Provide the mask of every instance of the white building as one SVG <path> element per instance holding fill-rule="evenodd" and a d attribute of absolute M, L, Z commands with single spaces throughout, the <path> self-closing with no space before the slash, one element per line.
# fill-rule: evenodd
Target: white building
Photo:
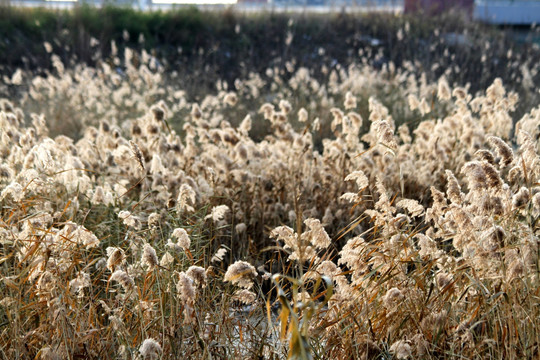
<path fill-rule="evenodd" d="M 476 0 L 475 3 L 474 14 L 474 18 L 478 20 L 496 24 L 523 25 L 540 24 L 540 0 Z"/>

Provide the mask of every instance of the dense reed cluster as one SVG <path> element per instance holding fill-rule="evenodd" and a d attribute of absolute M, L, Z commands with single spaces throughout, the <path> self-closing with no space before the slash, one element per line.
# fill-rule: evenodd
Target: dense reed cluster
<path fill-rule="evenodd" d="M 536 106 L 520 119 L 511 118 L 520 99 L 498 79 L 482 93 L 471 94 L 468 87 L 450 85 L 444 76 L 430 84 L 412 63 L 398 69 L 389 63 L 378 70 L 366 63 L 326 70 L 328 81 L 322 84 L 311 76 L 311 69 L 299 68 L 285 79 L 280 68 L 268 68 L 269 84 L 256 74 L 236 82 L 233 89 L 219 82 L 219 92 L 193 103 L 179 87 L 163 81 L 164 72 L 156 58 L 127 49 L 122 57 L 95 68 L 79 66 L 69 70 L 52 54 L 55 71 L 40 77 L 17 71 L 8 86 L 20 86 L 18 99 L 2 100 L 0 107 L 0 354 L 7 358 L 73 358 L 172 359 L 181 354 L 187 358 L 378 358 L 533 358 L 539 355 L 540 338 L 539 261 L 540 172 L 539 160 L 540 108 Z M 261 88 L 271 89 L 271 95 L 261 96 Z"/>

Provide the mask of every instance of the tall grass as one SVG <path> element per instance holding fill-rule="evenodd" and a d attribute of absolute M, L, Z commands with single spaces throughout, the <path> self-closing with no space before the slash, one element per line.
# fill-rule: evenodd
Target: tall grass
<path fill-rule="evenodd" d="M 537 102 L 516 119 L 515 110 L 522 99 L 498 78 L 479 93 L 448 80 L 448 74 L 431 83 L 416 64 L 381 66 L 369 62 L 334 68 L 270 67 L 264 76 L 253 73 L 231 86 L 219 81 L 216 92 L 194 101 L 153 55 L 128 49 L 118 50 L 97 66 L 67 66 L 51 51 L 52 68 L 41 76 L 22 70 L 7 77 L 6 93 L 19 95 L 0 102 L 0 356 L 7 358 L 136 358 L 143 359 L 204 358 L 335 359 L 386 358 L 466 358 L 531 359 L 539 356 L 539 262 L 540 170 L 539 161 L 540 109 Z M 522 63 L 523 72 L 537 77 L 538 64 Z M 326 75 L 325 82 L 313 75 L 317 70 Z"/>

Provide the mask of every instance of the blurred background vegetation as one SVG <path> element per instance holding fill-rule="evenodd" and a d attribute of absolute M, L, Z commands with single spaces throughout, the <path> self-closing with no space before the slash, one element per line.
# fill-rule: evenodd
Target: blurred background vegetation
<path fill-rule="evenodd" d="M 107 58 L 111 51 L 111 41 L 115 41 L 120 49 L 126 46 L 139 50 L 143 48 L 152 53 L 172 70 L 180 72 L 188 90 L 192 82 L 202 92 L 212 88 L 219 77 L 231 83 L 237 78 L 244 78 L 251 72 L 263 73 L 266 68 L 294 61 L 294 67 L 320 65 L 334 67 L 338 64 L 345 67 L 366 57 L 378 66 L 391 62 L 400 67 L 406 59 L 425 69 L 429 80 L 438 78 L 449 68 L 458 67 L 459 71 L 452 73 L 448 81 L 463 84 L 471 81 L 471 90 L 484 89 L 492 83 L 495 77 L 502 77 L 505 84 L 511 84 L 518 76 L 510 66 L 509 61 L 534 62 L 539 61 L 538 29 L 498 28 L 473 22 L 458 14 L 448 14 L 432 17 L 383 13 L 278 13 L 269 11 L 242 13 L 232 10 L 206 11 L 193 7 L 180 8 L 170 11 L 143 12 L 126 7 L 106 6 L 99 8 L 82 5 L 69 10 L 0 6 L 0 73 L 11 73 L 18 67 L 26 70 L 45 69 L 52 66 L 42 42 L 48 41 L 65 64 L 83 62 L 90 64 Z M 359 57 L 359 49 L 372 49 L 364 54 Z M 100 45 L 92 46 L 92 39 L 98 40 Z M 510 60 L 507 55 L 511 50 L 515 54 Z"/>
<path fill-rule="evenodd" d="M 128 7 L 106 5 L 100 8 L 82 4 L 68 10 L 0 6 L 0 68 L 0 75 L 7 79 L 18 69 L 44 76 L 53 70 L 52 54 L 57 55 L 67 68 L 83 63 L 94 67 L 106 62 L 121 75 L 125 69 L 117 60 L 123 60 L 124 48 L 132 48 L 135 53 L 148 52 L 163 70 L 163 85 L 184 89 L 187 101 L 200 102 L 206 96 L 224 89 L 234 90 L 236 79 L 245 80 L 254 74 L 264 80 L 257 103 L 244 105 L 252 109 L 275 99 L 271 86 L 278 74 L 283 85 L 301 68 L 309 69 L 310 77 L 326 85 L 333 73 L 342 76 L 342 71 L 352 65 L 369 64 L 375 69 L 404 69 L 425 77 L 426 82 L 435 82 L 444 74 L 451 86 L 465 86 L 473 94 L 490 86 L 496 78 L 501 78 L 506 89 L 518 93 L 520 100 L 513 117 L 515 122 L 540 101 L 540 94 L 534 85 L 540 83 L 540 74 L 530 70 L 540 61 L 540 27 L 498 27 L 473 21 L 463 13 L 449 12 L 435 16 L 412 14 L 332 12 L 326 13 L 293 13 L 268 11 L 242 12 L 233 9 L 207 10 L 195 7 L 183 7 L 165 11 L 141 11 Z M 371 95 L 376 95 L 385 106 L 400 109 L 403 105 L 394 106 L 392 92 L 385 88 L 380 94 L 366 94 L 360 98 L 359 113 L 365 117 L 369 115 L 367 100 Z M 307 106 L 310 92 L 291 91 L 295 107 Z M 16 92 L 25 88 L 0 86 L 0 97 L 17 98 Z M 232 119 L 242 119 L 245 114 L 230 114 Z M 254 131 L 258 140 L 266 134 L 262 131 Z M 387 76 L 398 76 L 392 70 Z M 404 118 L 393 112 L 396 119 Z M 75 130 L 68 134 L 77 137 Z M 180 130 L 181 124 L 172 124 Z"/>

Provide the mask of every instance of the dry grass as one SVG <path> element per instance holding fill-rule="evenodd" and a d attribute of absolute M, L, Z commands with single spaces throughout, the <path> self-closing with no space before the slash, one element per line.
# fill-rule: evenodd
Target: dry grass
<path fill-rule="evenodd" d="M 537 106 L 516 123 L 511 117 L 519 99 L 497 80 L 483 93 L 469 94 L 467 88 L 449 85 L 443 76 L 436 84 L 427 83 L 414 68 L 376 70 L 367 64 L 329 71 L 327 84 L 311 79 L 309 69 L 299 69 L 286 83 L 277 70 L 270 85 L 255 75 L 196 103 L 188 102 L 182 89 L 162 84 L 163 72 L 150 55 L 126 52 L 121 74 L 109 66 L 68 70 L 53 56 L 57 72 L 41 78 L 22 72 L 9 80 L 23 93 L 18 101 L 2 101 L 0 116 L 0 280 L 0 355 L 4 358 L 108 358 L 173 359 L 181 354 L 188 358 L 342 358 L 467 358 L 530 359 L 539 357 L 539 261 L 540 169 L 539 160 L 540 110 Z M 79 126 L 81 137 L 49 136 L 50 127 Z M 273 98 L 261 99 L 260 88 L 267 85 L 275 92 Z M 299 104 L 294 96 L 301 91 L 309 101 Z M 391 94 L 392 107 L 385 106 L 384 94 Z M 364 100 L 370 109 L 364 114 L 358 109 Z M 27 113 L 38 106 L 41 115 Z"/>

